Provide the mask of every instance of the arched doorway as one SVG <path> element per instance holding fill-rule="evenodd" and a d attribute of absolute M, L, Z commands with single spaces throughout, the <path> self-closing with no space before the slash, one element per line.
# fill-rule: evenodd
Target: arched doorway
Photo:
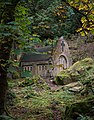
<path fill-rule="evenodd" d="M 64 66 L 63 67 L 65 70 L 67 67 L 67 60 L 65 56 L 61 55 L 59 58 L 59 63 Z"/>
<path fill-rule="evenodd" d="M 67 60 L 65 56 L 63 55 L 62 54 L 59 58 L 58 63 L 58 71 L 59 69 L 58 73 L 59 72 L 67 68 Z"/>

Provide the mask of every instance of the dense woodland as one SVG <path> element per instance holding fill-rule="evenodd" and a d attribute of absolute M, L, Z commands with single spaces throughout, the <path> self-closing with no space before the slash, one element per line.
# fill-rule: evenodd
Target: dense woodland
<path fill-rule="evenodd" d="M 93 0 L 0 0 L 0 120 L 94 120 L 94 52 L 93 54 L 94 48 L 94 4 Z M 49 45 L 52 47 L 56 45 L 57 41 L 62 35 L 67 42 L 69 46 L 72 62 L 72 66 L 62 71 L 54 78 L 49 78 L 45 79 L 38 75 L 34 76 L 26 72 L 24 78 L 21 77 L 20 58 L 21 55 L 30 51 L 36 53 L 35 46 L 40 45 L 44 47 Z"/>

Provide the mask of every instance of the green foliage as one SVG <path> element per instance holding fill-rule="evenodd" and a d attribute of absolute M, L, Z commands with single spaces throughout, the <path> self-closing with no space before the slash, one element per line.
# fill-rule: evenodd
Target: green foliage
<path fill-rule="evenodd" d="M 94 118 L 93 119 L 94 116 L 92 116 L 93 114 L 91 111 L 93 111 L 93 108 L 92 110 L 94 103 L 93 102 L 94 96 L 93 96 L 90 98 L 87 97 L 87 98 L 83 100 L 70 105 L 71 106 L 67 106 L 66 113 L 66 120 L 70 119 L 71 120 L 71 119 L 84 120 L 93 120 Z M 89 112 L 90 113 L 91 112 L 91 114 L 89 114 L 88 115 L 88 110 Z"/>
<path fill-rule="evenodd" d="M 30 31 L 28 26 L 31 24 L 32 17 L 29 17 L 28 8 L 23 6 L 25 5 L 23 4 L 19 4 L 16 8 L 15 17 L 15 21 L 18 22 L 19 26 L 20 26 L 20 30 L 21 30 L 23 34 L 23 38 L 25 38 L 25 39 L 29 37 L 30 35 L 31 32 Z M 29 36 L 27 36 L 28 34 Z"/>
<path fill-rule="evenodd" d="M 14 119 L 8 116 L 4 115 L 0 115 L 0 120 L 14 120 Z"/>
<path fill-rule="evenodd" d="M 3 43 L 8 42 L 6 41 L 1 40 L 5 37 L 10 37 L 10 39 L 17 40 L 18 40 L 16 35 L 19 31 L 20 34 L 19 29 L 19 25 L 18 27 L 17 22 L 9 22 L 8 24 L 4 25 L 5 24 L 0 24 L 0 39 L 1 37 L 0 42 Z"/>
<path fill-rule="evenodd" d="M 32 75 L 31 71 L 26 71 L 28 70 L 24 71 L 21 71 L 21 77 L 32 77 Z"/>
<path fill-rule="evenodd" d="M 85 36 L 89 30 L 94 31 L 92 30 L 93 26 L 93 12 L 92 7 L 93 9 L 93 4 L 91 4 L 91 1 L 85 0 L 85 2 L 79 0 L 75 0 L 75 2 L 69 1 L 71 0 L 67 1 L 71 4 L 61 2 L 61 0 L 48 1 L 40 0 L 28 0 L 28 3 L 25 2 L 21 3 L 21 2 L 16 6 L 15 7 L 16 0 L 11 1 L 9 0 L 8 1 L 4 0 L 3 2 L 0 2 L 0 14 L 1 18 L 0 23 L 1 23 L 0 28 L 0 40 L 1 46 L 3 45 L 4 46 L 0 51 L 3 51 L 9 57 L 2 59 L 3 58 L 0 59 L 1 63 L 1 68 L 6 68 L 4 67 L 12 63 L 13 65 L 14 66 L 10 65 L 10 68 L 6 71 L 8 72 L 15 73 L 15 71 L 13 67 L 18 67 L 18 63 L 9 60 L 10 50 L 11 50 L 13 41 L 15 41 L 18 45 L 19 50 L 21 49 L 25 51 L 29 51 L 28 47 L 35 45 L 36 45 L 41 42 L 41 38 L 44 41 L 48 39 L 49 42 L 46 44 L 51 44 L 51 40 L 55 38 L 56 36 L 67 35 L 71 33 L 75 33 L 75 30 L 81 25 L 80 22 L 82 23 L 82 28 L 81 28 L 76 32 L 81 32 L 82 36 L 84 31 Z M 74 96 L 68 91 L 64 91 L 52 92 L 44 80 L 38 76 L 36 76 L 31 79 L 32 78 L 26 78 L 20 85 L 25 87 L 20 87 L 19 91 L 15 90 L 15 92 L 19 95 L 18 98 L 19 103 L 17 103 L 18 105 L 27 107 L 31 107 L 32 110 L 35 111 L 35 114 L 43 112 L 44 116 L 45 112 L 49 113 L 52 118 L 52 113 L 47 107 L 51 106 L 52 104 L 51 110 L 53 106 L 55 107 L 58 105 L 62 106 L 66 104 L 64 103 L 75 101 Z M 82 63 L 86 62 L 85 64 L 81 65 L 82 66 L 76 64 L 73 68 L 68 69 L 69 74 L 68 75 L 64 74 L 62 79 L 70 79 L 81 80 L 83 84 L 87 84 L 88 80 L 90 82 L 94 80 L 93 78 L 94 64 L 91 63 L 89 67 L 87 64 L 88 64 L 87 59 L 86 61 L 82 61 Z M 14 50 L 11 52 L 18 54 L 20 53 L 20 51 Z M 3 120 L 3 118 L 12 120 L 6 116 L 0 116 Z M 27 76 L 31 77 L 32 75 L 28 73 L 24 73 L 26 77 Z M 15 2 L 13 7 L 11 6 L 13 2 Z M 88 7 L 90 11 L 88 14 Z M 82 118 L 80 119 L 82 119 L 86 118 L 81 116 Z M 79 19 L 74 19 L 74 18 L 78 18 Z M 60 77 L 60 81 L 62 81 L 61 79 Z M 45 110 L 44 108 L 46 108 L 46 111 Z M 11 88 L 13 87 L 12 85 Z"/>
<path fill-rule="evenodd" d="M 94 4 L 92 0 L 73 0 L 69 1 L 71 0 L 66 0 L 66 3 L 74 9 L 79 13 L 82 15 L 81 20 L 82 25 L 81 26 L 77 31 L 78 32 L 80 32 L 82 36 L 83 36 L 87 35 L 90 30 L 93 35 L 94 32 L 94 28 L 93 30 L 94 24 L 93 26 L 94 19 L 93 15 L 94 17 L 94 6 L 93 8 Z"/>
<path fill-rule="evenodd" d="M 79 17 L 80 15 L 76 13 L 76 12 L 72 10 L 72 8 L 67 6 L 65 3 L 60 0 L 58 1 L 59 0 L 50 1 L 46 3 L 46 1 L 42 0 L 37 0 L 39 1 L 33 0 L 35 1 L 29 1 L 29 5 L 28 6 L 30 9 L 30 15 L 32 16 L 32 20 L 31 23 L 32 27 L 30 26 L 32 33 L 38 33 L 36 34 L 40 35 L 41 39 L 44 40 L 49 39 L 47 38 L 53 39 L 58 36 L 67 35 L 70 33 L 74 33 L 75 31 L 78 27 L 80 23 L 79 21 L 80 17 Z M 77 19 L 74 18 L 78 18 L 78 22 Z M 71 28 L 71 32 L 70 30 Z M 42 2 L 43 1 L 45 2 Z"/>
<path fill-rule="evenodd" d="M 70 83 L 71 78 L 69 74 L 66 73 L 68 72 L 63 71 L 62 75 L 58 75 L 55 79 L 56 84 L 58 84 L 65 85 L 63 84 L 68 83 L 68 80 Z M 61 74 L 61 73 L 60 72 L 60 74 Z"/>
<path fill-rule="evenodd" d="M 56 83 L 60 84 L 64 84 L 69 83 L 73 81 L 75 81 L 73 82 L 79 81 L 84 84 L 89 82 L 93 82 L 94 81 L 94 77 L 93 73 L 94 69 L 94 61 L 90 58 L 86 58 L 80 61 L 78 61 L 71 66 L 71 67 L 66 70 L 63 71 L 58 74 L 55 80 L 56 80 Z"/>
<path fill-rule="evenodd" d="M 31 86 L 37 90 L 40 91 L 43 89 L 47 90 L 48 89 L 50 88 L 48 86 L 44 79 L 39 76 L 35 75 L 37 76 L 29 77 L 23 78 L 25 79 L 21 82 L 19 82 L 19 86 L 22 87 Z"/>
<path fill-rule="evenodd" d="M 25 89 L 20 89 L 19 94 L 23 94 L 23 96 L 21 96 L 25 99 L 20 100 L 22 99 L 19 99 L 19 103 L 17 103 L 23 106 L 32 107 L 32 109 L 36 111 L 42 108 L 42 109 L 47 108 L 45 107 L 52 105 L 50 104 L 56 103 L 56 105 L 63 105 L 67 104 L 67 102 L 71 103 L 71 102 L 75 96 L 68 91 L 63 91 L 63 93 L 61 89 L 61 91 L 53 92 L 51 92 L 51 91 L 44 88 L 44 89 L 41 90 L 43 91 L 37 91 L 34 87 L 34 86 L 33 84 L 30 88 L 30 86 L 26 87 L 23 88 Z M 29 103 L 27 105 L 27 98 L 28 100 Z M 23 102 L 20 101 L 24 100 L 23 101 Z M 32 100 L 32 105 L 31 103 Z"/>
<path fill-rule="evenodd" d="M 16 103 L 15 105 L 18 109 L 20 105 L 20 112 L 22 108 L 25 110 L 27 110 L 28 108 L 29 111 L 25 113 L 23 113 L 18 117 L 21 118 L 24 120 L 26 119 L 30 119 L 29 118 L 33 120 L 33 117 L 35 120 L 39 119 L 40 120 L 42 118 L 46 119 L 53 120 L 54 112 L 53 114 L 54 109 L 58 111 L 56 112 L 60 112 L 62 111 L 64 112 L 66 107 L 64 105 L 68 103 L 70 103 L 74 100 L 73 99 L 75 96 L 68 91 L 63 91 L 63 90 L 55 92 L 53 92 L 49 89 L 46 89 L 46 86 L 43 86 L 41 90 L 41 92 L 38 85 L 38 84 L 42 84 L 39 82 L 39 77 L 36 78 L 38 78 L 38 82 L 34 76 L 35 83 L 34 84 L 30 86 L 20 87 L 18 87 L 17 85 L 16 90 L 14 86 L 13 91 L 15 90 L 16 96 Z"/>
<path fill-rule="evenodd" d="M 76 119 L 79 120 L 91 120 L 93 119 L 88 116 L 84 116 L 80 115 L 81 116 Z"/>
<path fill-rule="evenodd" d="M 14 83 L 17 85 L 11 89 L 14 91 L 15 91 L 16 95 L 16 102 L 15 107 L 11 107 L 18 111 L 15 113 L 21 113 L 19 117 L 20 118 L 24 120 L 31 119 L 38 120 L 42 119 L 53 120 L 53 117 L 58 118 L 58 114 L 61 119 L 62 117 L 62 120 L 71 120 L 72 116 L 78 112 L 79 120 L 81 120 L 86 118 L 91 118 L 91 116 L 87 117 L 87 115 L 83 113 L 90 111 L 89 112 L 93 110 L 94 108 L 91 106 L 93 106 L 92 101 L 93 103 L 94 96 L 81 97 L 80 95 L 75 95 L 67 90 L 61 89 L 57 91 L 51 91 L 51 89 L 47 89 L 47 87 L 43 85 L 43 83 L 39 76 L 35 76 L 32 80 L 34 80 L 34 83 L 32 85 L 23 87 L 19 87 L 18 81 Z M 29 81 L 30 83 L 30 78 L 26 81 Z M 40 83 L 43 86 L 41 87 L 40 88 Z M 28 111 L 24 113 L 23 111 Z M 79 111 L 83 110 L 81 111 L 83 112 L 79 112 Z M 88 108 L 88 109 L 85 108 L 89 107 Z M 25 81 L 24 79 L 23 81 Z M 69 107 L 69 111 L 68 109 Z M 77 112 L 75 112 L 76 110 Z M 70 114 L 71 116 L 69 116 Z M 41 88 L 43 89 L 40 89 Z M 89 119 L 86 119 L 87 120 Z"/>
<path fill-rule="evenodd" d="M 19 86 L 22 87 L 30 86 L 35 83 L 34 82 L 30 77 L 26 77 L 28 78 L 25 78 L 25 80 L 19 83 Z"/>

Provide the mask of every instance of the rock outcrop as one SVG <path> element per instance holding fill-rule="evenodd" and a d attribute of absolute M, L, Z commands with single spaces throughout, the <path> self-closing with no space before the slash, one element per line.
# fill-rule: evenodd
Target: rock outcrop
<path fill-rule="evenodd" d="M 69 68 L 65 70 L 64 70 L 57 75 L 55 79 L 55 82 L 58 84 L 63 84 L 61 85 L 67 84 L 73 82 L 79 81 L 79 80 L 83 82 L 84 82 L 89 79 L 90 81 L 91 77 L 93 80 L 94 76 L 94 63 L 93 59 L 89 58 L 86 58 L 80 61 L 78 61 L 75 63 Z"/>

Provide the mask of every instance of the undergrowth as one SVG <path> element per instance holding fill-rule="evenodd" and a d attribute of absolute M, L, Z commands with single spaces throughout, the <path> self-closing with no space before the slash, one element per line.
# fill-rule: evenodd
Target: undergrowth
<path fill-rule="evenodd" d="M 67 89 L 61 89 L 57 91 L 51 91 L 51 90 L 47 84 L 43 79 L 41 79 L 38 77 L 36 81 L 34 77 L 33 80 L 32 85 L 30 81 L 31 80 L 32 80 L 31 78 L 27 79 L 22 79 L 13 81 L 9 81 L 10 91 L 10 96 L 12 96 L 13 101 L 11 101 L 15 104 L 9 104 L 9 108 L 8 108 L 13 117 L 17 119 L 15 120 L 56 120 L 54 119 L 61 120 L 69 120 L 65 116 L 66 107 L 79 102 L 83 101 L 89 97 L 92 99 L 91 95 L 85 96 L 80 95 L 82 94 L 75 94 Z M 71 119 L 70 117 L 70 120 L 93 120 L 90 117 L 90 116 L 79 115 L 77 118 L 78 119 Z M 28 82 L 28 80 L 30 84 L 24 84 L 24 86 L 21 86 L 21 85 L 26 82 L 24 81 Z M 7 120 L 6 118 L 5 120 Z M 9 120 L 11 120 L 10 118 Z"/>

